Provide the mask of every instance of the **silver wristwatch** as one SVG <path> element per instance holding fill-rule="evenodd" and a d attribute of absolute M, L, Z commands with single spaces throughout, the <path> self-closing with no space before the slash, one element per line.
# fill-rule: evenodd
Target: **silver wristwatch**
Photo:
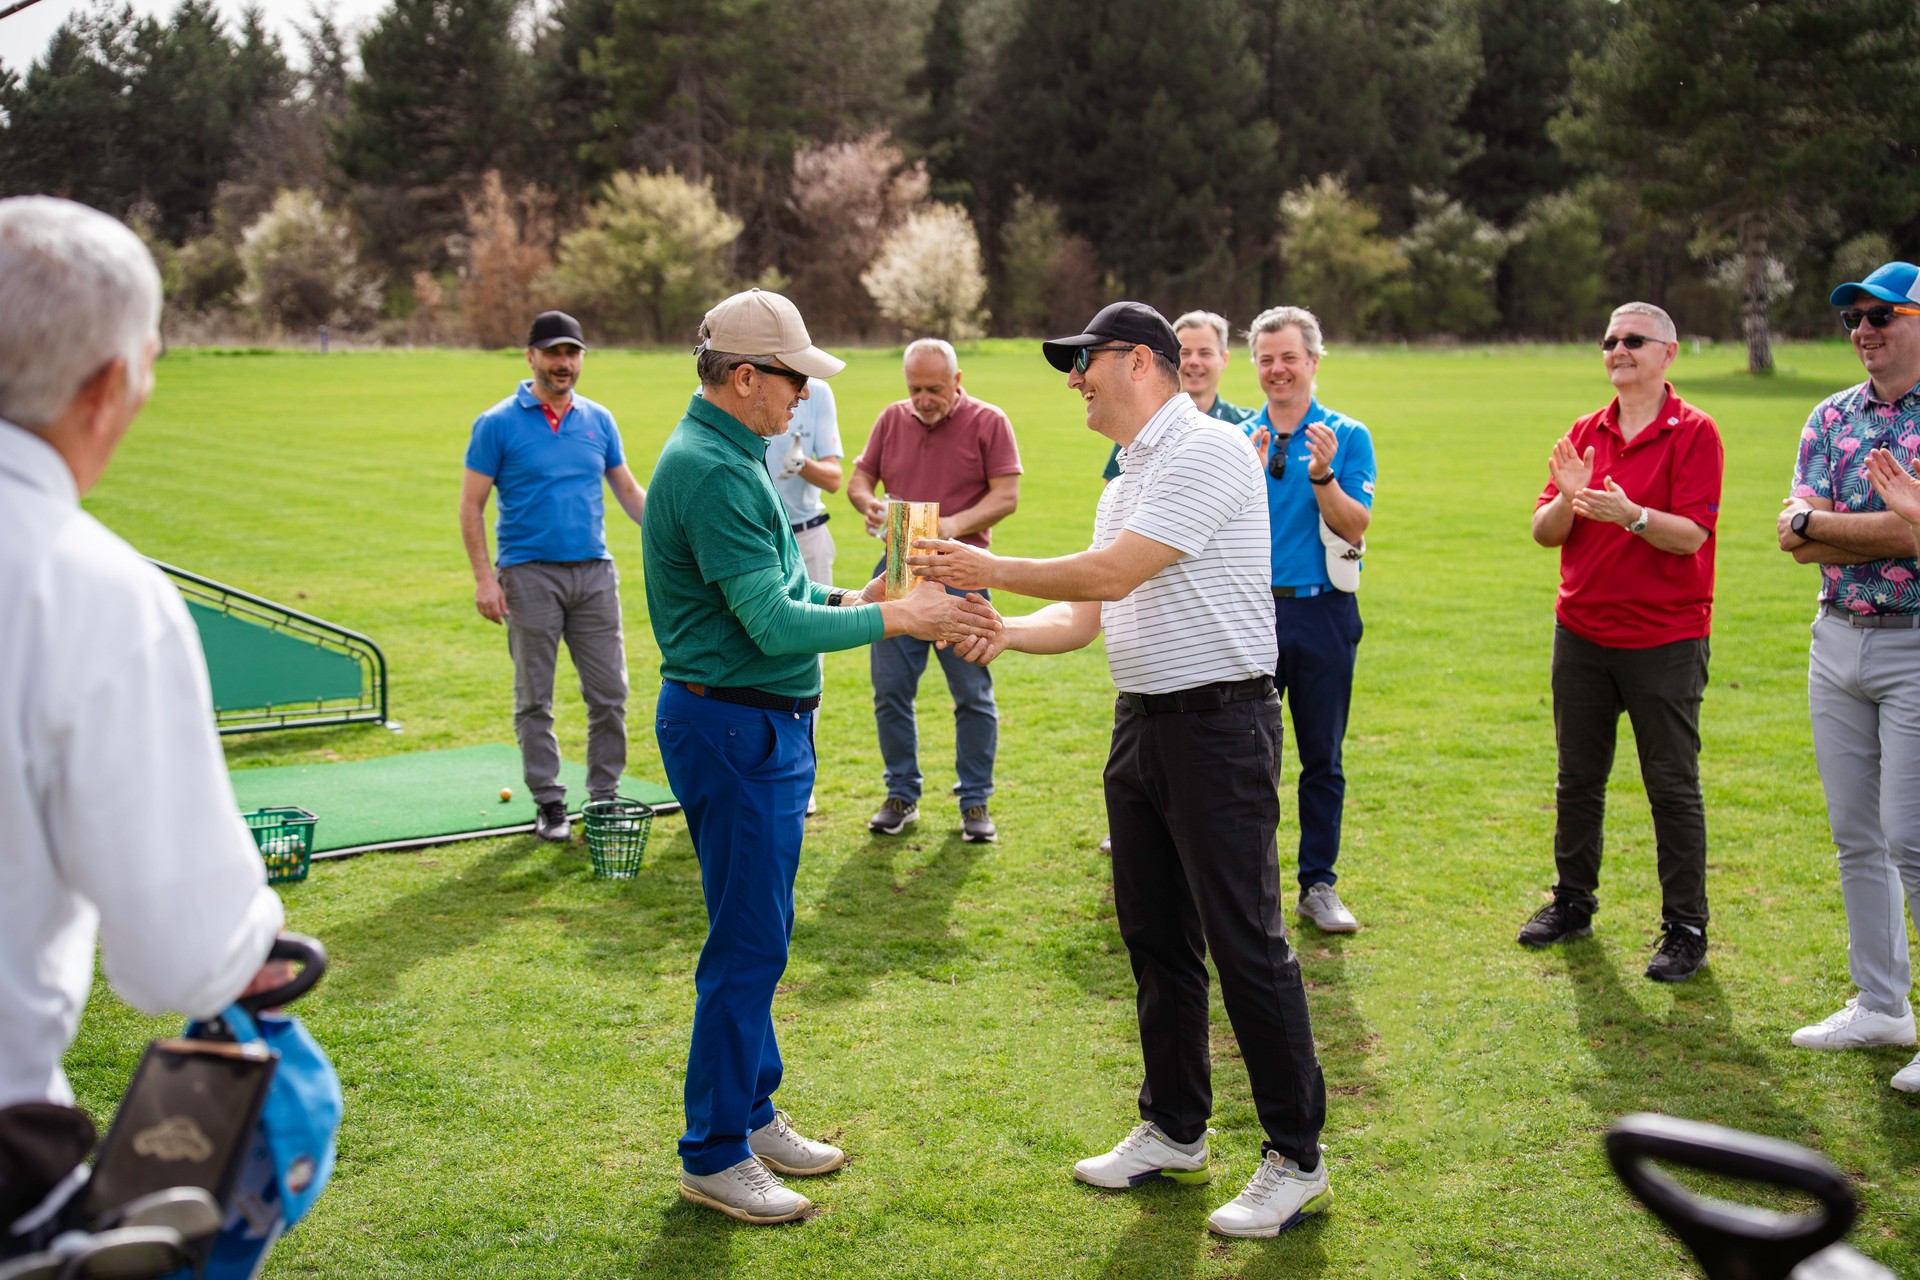
<path fill-rule="evenodd" d="M 1625 527 L 1630 534 L 1641 534 L 1647 527 L 1652 513 L 1651 508 L 1643 504 L 1641 512 L 1637 519 L 1629 523 Z"/>

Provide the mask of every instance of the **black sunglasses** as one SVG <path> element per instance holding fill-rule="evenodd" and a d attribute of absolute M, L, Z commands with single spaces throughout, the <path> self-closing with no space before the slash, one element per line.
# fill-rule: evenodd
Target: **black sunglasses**
<path fill-rule="evenodd" d="M 1288 450 L 1291 438 L 1291 433 L 1271 435 L 1269 447 L 1268 474 L 1276 481 L 1284 478 Z"/>
<path fill-rule="evenodd" d="M 1920 307 L 1911 307 L 1892 304 L 1882 304 L 1867 309 L 1849 308 L 1839 313 L 1840 322 L 1848 333 L 1858 329 L 1863 321 L 1878 329 L 1887 327 L 1896 315 L 1920 315 Z"/>
<path fill-rule="evenodd" d="M 784 378 L 798 389 L 805 389 L 809 376 L 798 371 L 783 367 L 747 361 L 748 366 L 766 375 Z"/>
<path fill-rule="evenodd" d="M 1077 349 L 1072 364 L 1073 371 L 1083 375 L 1087 372 L 1091 359 L 1091 355 L 1097 352 L 1112 351 L 1131 351 L 1136 344 L 1108 344 L 1084 346 Z"/>
<path fill-rule="evenodd" d="M 1622 336 L 1608 336 L 1602 339 L 1600 345 L 1603 351 L 1611 353 L 1618 346 L 1624 345 L 1629 351 L 1637 351 L 1649 343 L 1664 345 L 1664 340 L 1642 335 L 1635 334 Z"/>

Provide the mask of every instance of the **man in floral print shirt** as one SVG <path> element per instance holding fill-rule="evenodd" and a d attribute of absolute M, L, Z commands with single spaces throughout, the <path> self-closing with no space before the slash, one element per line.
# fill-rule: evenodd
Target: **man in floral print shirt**
<path fill-rule="evenodd" d="M 1920 487 L 1909 473 L 1920 444 L 1920 267 L 1897 261 L 1836 289 L 1831 296 L 1869 378 L 1817 405 L 1802 432 L 1792 491 L 1777 521 L 1778 545 L 1798 561 L 1822 566 L 1819 611 L 1812 629 L 1809 698 L 1816 758 L 1825 793 L 1847 917 L 1850 976 L 1859 994 L 1827 1019 L 1794 1032 L 1793 1044 L 1820 1050 L 1915 1043 L 1915 1021 L 1908 999 L 1911 978 L 1903 901 L 1920 901 L 1920 646 L 1920 568 L 1911 521 L 1920 520 Z M 1920 1092 L 1920 1057 L 1892 1077 L 1896 1089 Z"/>

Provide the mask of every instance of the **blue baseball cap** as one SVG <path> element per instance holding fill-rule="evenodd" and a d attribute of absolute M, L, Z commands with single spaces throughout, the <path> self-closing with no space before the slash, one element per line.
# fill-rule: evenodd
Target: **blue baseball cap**
<path fill-rule="evenodd" d="M 1833 291 L 1830 297 L 1830 305 L 1844 306 L 1854 301 L 1856 294 L 1863 292 L 1882 301 L 1893 303 L 1920 302 L 1920 268 L 1911 263 L 1897 261 L 1884 264 L 1868 275 L 1864 281 L 1842 284 Z"/>

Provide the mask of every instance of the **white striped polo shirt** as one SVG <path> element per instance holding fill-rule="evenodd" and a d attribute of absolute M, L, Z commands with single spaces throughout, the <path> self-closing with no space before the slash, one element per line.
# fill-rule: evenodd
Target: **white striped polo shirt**
<path fill-rule="evenodd" d="M 1199 412 L 1189 395 L 1180 392 L 1158 410 L 1119 457 L 1121 474 L 1104 489 L 1097 511 L 1093 549 L 1105 548 L 1125 529 L 1184 553 L 1121 600 L 1102 605 L 1110 672 L 1120 692 L 1161 693 L 1273 674 L 1277 653 L 1270 576 L 1269 524 L 1265 487 L 1258 457 L 1242 431 Z"/>

